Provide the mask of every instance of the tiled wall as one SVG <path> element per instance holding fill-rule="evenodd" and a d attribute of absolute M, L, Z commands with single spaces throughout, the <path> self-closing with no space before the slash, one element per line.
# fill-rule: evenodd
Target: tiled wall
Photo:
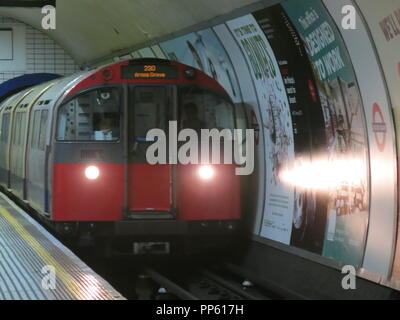
<path fill-rule="evenodd" d="M 1 83 L 7 80 L 26 73 L 41 73 L 39 72 L 55 73 L 63 75 L 68 75 L 77 71 L 78 67 L 71 57 L 54 41 L 40 31 L 13 19 L 0 16 L 0 28 L 15 25 L 21 25 L 25 27 L 25 54 L 26 64 L 25 71 L 21 70 L 12 70 L 12 68 L 0 67 L 0 83 Z"/>

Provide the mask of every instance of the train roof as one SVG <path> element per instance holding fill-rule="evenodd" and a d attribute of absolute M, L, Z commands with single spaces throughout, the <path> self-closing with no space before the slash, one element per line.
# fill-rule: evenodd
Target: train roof
<path fill-rule="evenodd" d="M 39 84 L 45 82 L 52 80 L 63 77 L 59 74 L 47 73 L 36 73 L 32 74 L 26 74 L 6 81 L 0 84 L 0 103 L 6 99 L 10 96 L 22 90 Z"/>
<path fill-rule="evenodd" d="M 0 111 L 9 104 L 25 104 L 29 105 L 33 102 L 48 101 L 52 101 L 51 106 L 53 108 L 73 94 L 90 87 L 113 84 L 126 83 L 142 83 L 146 84 L 155 83 L 182 83 L 195 84 L 207 86 L 222 92 L 226 92 L 219 84 L 216 80 L 210 77 L 203 72 L 190 66 L 185 65 L 175 61 L 153 58 L 141 58 L 121 61 L 117 62 L 90 70 L 82 71 L 66 77 L 57 77 L 51 80 L 32 87 L 30 92 L 25 97 L 23 92 L 14 96 L 0 104 Z M 146 66 L 159 67 L 161 76 L 152 78 L 143 78 L 146 72 L 137 72 L 140 76 L 136 78 L 133 70 L 140 70 L 141 66 Z M 18 101 L 22 96 L 24 101 Z"/>

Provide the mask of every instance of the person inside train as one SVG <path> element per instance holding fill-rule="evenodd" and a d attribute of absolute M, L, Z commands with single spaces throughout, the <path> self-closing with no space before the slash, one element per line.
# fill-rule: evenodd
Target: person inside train
<path fill-rule="evenodd" d="M 98 130 L 96 131 L 95 132 L 95 140 L 101 141 L 108 140 L 113 140 L 113 134 L 112 123 L 112 119 L 110 118 L 102 117 L 100 121 L 98 126 Z"/>
<path fill-rule="evenodd" d="M 188 128 L 192 129 L 196 131 L 199 136 L 202 128 L 203 129 L 207 128 L 206 124 L 199 116 L 199 110 L 198 106 L 194 103 L 193 102 L 189 102 L 184 106 L 184 110 L 186 117 L 186 118 L 183 122 L 183 128 Z"/>

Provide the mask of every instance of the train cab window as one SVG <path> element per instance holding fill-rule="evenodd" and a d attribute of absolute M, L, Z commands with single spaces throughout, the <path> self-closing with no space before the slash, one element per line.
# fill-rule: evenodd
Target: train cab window
<path fill-rule="evenodd" d="M 229 129 L 233 130 L 235 127 L 235 112 L 232 103 L 226 98 L 211 91 L 196 87 L 185 87 L 180 88 L 179 117 L 180 129 L 189 128 L 193 129 L 200 133 L 200 129 L 216 129 L 220 130 L 225 129 Z"/>
<path fill-rule="evenodd" d="M 242 146 L 245 146 L 246 141 L 246 135 L 245 130 L 248 129 L 248 121 L 245 109 L 245 105 L 239 103 L 235 105 L 236 125 L 236 129 L 238 129 L 242 131 L 241 140 L 239 140 L 239 142 Z M 243 149 L 242 147 L 242 152 L 243 156 L 246 156 L 247 148 L 245 147 Z"/>
<path fill-rule="evenodd" d="M 83 93 L 60 107 L 58 119 L 57 139 L 67 141 L 117 141 L 120 137 L 120 94 L 118 89 L 114 88 L 102 88 Z"/>

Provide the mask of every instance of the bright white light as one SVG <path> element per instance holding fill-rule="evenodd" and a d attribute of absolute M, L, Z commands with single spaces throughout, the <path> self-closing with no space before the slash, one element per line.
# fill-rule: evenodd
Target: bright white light
<path fill-rule="evenodd" d="M 88 179 L 93 180 L 98 178 L 100 173 L 99 169 L 95 166 L 90 166 L 85 169 L 85 175 Z"/>
<path fill-rule="evenodd" d="M 200 177 L 204 179 L 208 179 L 212 178 L 214 174 L 214 170 L 211 166 L 205 165 L 200 167 L 199 172 Z"/>
<path fill-rule="evenodd" d="M 355 185 L 359 185 L 363 180 L 366 174 L 365 165 L 358 159 L 353 159 L 337 159 L 329 161 L 316 161 L 310 162 L 304 161 L 296 163 L 291 169 L 283 170 L 280 175 L 281 179 L 287 183 L 300 188 L 323 189 L 337 188 L 344 184 Z"/>

